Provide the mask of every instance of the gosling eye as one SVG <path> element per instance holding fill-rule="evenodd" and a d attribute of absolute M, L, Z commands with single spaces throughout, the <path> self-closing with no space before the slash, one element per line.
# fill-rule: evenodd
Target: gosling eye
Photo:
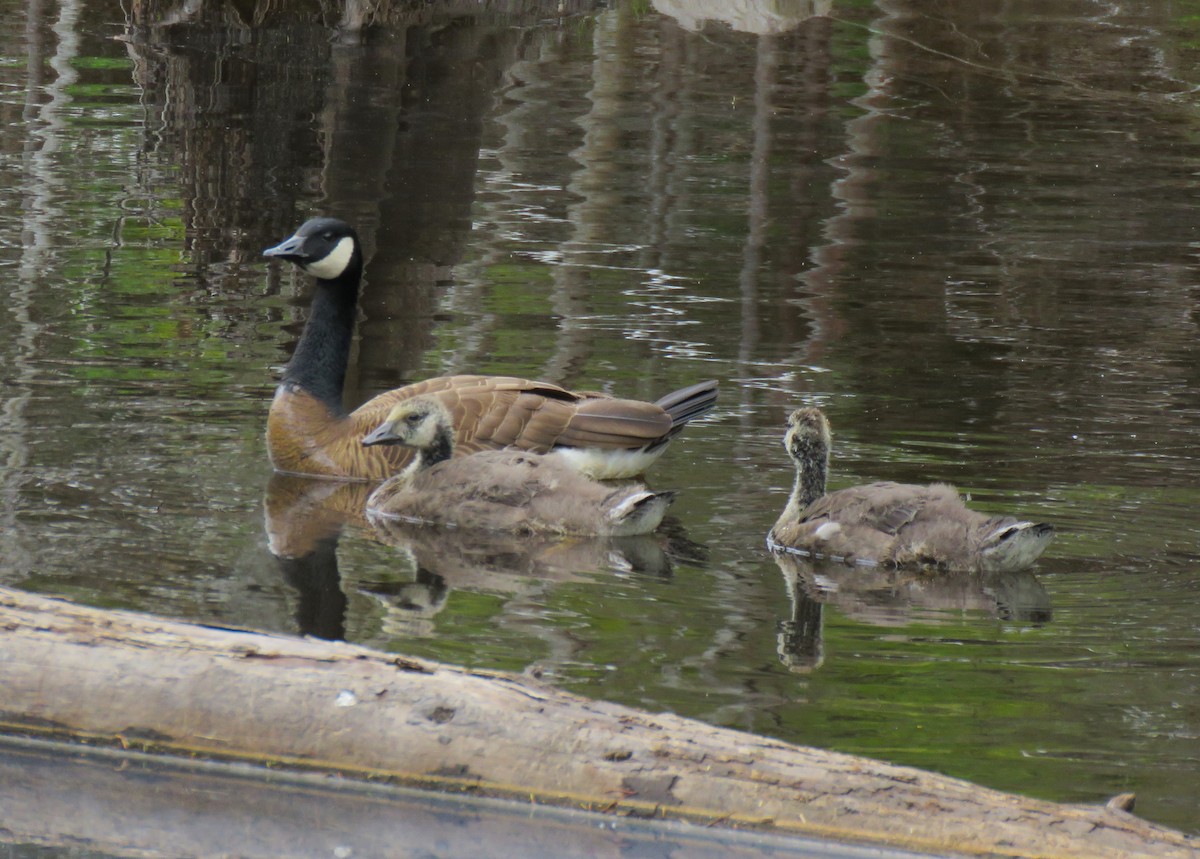
<path fill-rule="evenodd" d="M 418 424 L 421 420 L 421 416 L 416 414 L 411 414 L 406 416 L 405 420 L 409 425 L 414 426 Z"/>

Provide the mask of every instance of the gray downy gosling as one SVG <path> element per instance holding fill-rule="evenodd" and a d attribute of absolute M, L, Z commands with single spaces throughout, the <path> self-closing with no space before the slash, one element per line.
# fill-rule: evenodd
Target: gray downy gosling
<path fill-rule="evenodd" d="M 832 436 L 827 418 L 818 408 L 800 408 L 789 416 L 784 445 L 795 465 L 795 482 L 789 501 L 767 537 L 768 546 L 775 551 L 788 551 L 870 565 L 917 566 L 972 572 L 1011 572 L 1029 568 L 1042 554 L 1055 535 L 1053 525 L 1018 520 L 1008 516 L 990 516 L 968 509 L 954 486 L 938 483 L 927 486 L 882 482 L 825 492 Z"/>
<path fill-rule="evenodd" d="M 393 407 L 385 421 L 363 438 L 362 445 L 396 444 L 415 449 L 416 456 L 403 471 L 388 480 L 371 493 L 366 504 L 368 516 L 386 517 L 437 525 L 533 534 L 623 536 L 648 533 L 657 528 L 674 497 L 675 492 L 653 492 L 640 485 L 609 486 L 584 476 L 553 455 L 514 450 L 483 451 L 455 458 L 452 416 L 439 399 L 417 396 Z"/>

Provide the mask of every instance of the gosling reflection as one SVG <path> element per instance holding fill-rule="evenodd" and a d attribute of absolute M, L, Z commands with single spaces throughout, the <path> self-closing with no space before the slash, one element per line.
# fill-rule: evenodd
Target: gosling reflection
<path fill-rule="evenodd" d="M 1030 570 L 978 573 L 922 572 L 893 567 L 850 565 L 843 563 L 775 553 L 771 554 L 783 575 L 792 604 L 791 618 L 782 622 L 777 647 L 780 661 L 791 670 L 804 673 L 820 666 L 823 660 L 822 633 L 822 613 L 825 605 L 834 605 L 845 617 L 878 626 L 899 627 L 918 619 L 929 624 L 945 621 L 948 613 L 976 613 L 1015 623 L 1040 624 L 1050 623 L 1053 613 L 1049 595 Z"/>
<path fill-rule="evenodd" d="M 371 634 L 363 636 L 363 642 L 377 647 L 398 639 L 434 638 L 448 633 L 460 644 L 462 639 L 453 630 L 476 613 L 469 608 L 462 618 L 455 613 L 464 602 L 454 599 L 455 593 L 480 594 L 499 599 L 499 609 L 488 612 L 486 636 L 534 638 L 539 642 L 529 652 L 539 676 L 555 675 L 561 666 L 578 662 L 584 642 L 570 624 L 555 623 L 547 613 L 555 590 L 578 581 L 585 588 L 610 581 L 612 576 L 665 578 L 672 575 L 672 559 L 668 539 L 662 534 L 614 538 L 576 538 L 522 537 L 513 534 L 431 528 L 393 520 L 373 521 L 379 538 L 409 560 L 417 571 L 412 581 L 397 585 L 359 583 L 358 596 L 373 597 Z"/>
<path fill-rule="evenodd" d="M 659 534 L 616 537 L 535 536 L 452 528 L 437 528 L 384 518 L 368 520 L 363 511 L 375 484 L 332 481 L 275 473 L 270 479 L 264 501 L 265 525 L 269 549 L 296 595 L 295 619 L 298 633 L 328 639 L 345 639 L 351 605 L 383 620 L 350 619 L 353 628 L 375 627 L 386 637 L 428 637 L 435 634 L 434 621 L 456 589 L 502 595 L 506 601 L 506 614 L 556 585 L 578 581 L 595 581 L 598 574 L 664 579 L 671 577 L 675 563 L 704 564 L 707 549 L 689 539 L 675 519 L 667 519 Z M 394 549 L 397 562 L 385 565 L 389 576 L 358 576 L 352 584 L 345 583 L 339 569 L 338 552 L 344 533 L 352 540 L 368 540 Z M 414 571 L 409 580 L 395 581 L 389 577 L 398 567 Z M 366 596 L 367 605 L 351 599 Z"/>
<path fill-rule="evenodd" d="M 362 583 L 358 589 L 358 593 L 374 600 L 383 619 L 379 627 L 385 638 L 429 638 L 435 635 L 434 619 L 445 607 L 450 591 L 448 581 L 440 575 L 418 566 L 413 581 L 392 583 L 388 582 Z"/>
<path fill-rule="evenodd" d="M 417 568 L 432 571 L 448 580 L 453 587 L 485 590 L 508 578 L 574 581 L 581 580 L 580 572 L 609 569 L 622 574 L 668 579 L 672 570 L 668 540 L 650 534 L 608 538 L 531 536 L 511 533 L 432 528 L 399 520 L 373 518 L 371 522 L 378 540 L 410 554 Z"/>
<path fill-rule="evenodd" d="M 495 623 L 525 625 L 530 617 L 540 614 L 547 590 L 571 582 L 595 581 L 597 573 L 654 578 L 670 578 L 673 572 L 669 540 L 657 534 L 616 537 L 561 537 L 518 535 L 495 531 L 432 528 L 411 522 L 371 517 L 375 537 L 406 557 L 417 572 L 412 582 L 360 584 L 359 594 L 372 597 L 380 613 L 377 630 L 384 639 L 437 636 L 435 621 L 455 590 L 502 596 L 506 605 Z M 576 644 L 559 640 L 563 634 L 546 626 L 538 632 L 553 656 L 548 663 L 571 659 Z"/>
<path fill-rule="evenodd" d="M 823 621 L 823 606 L 819 601 L 810 596 L 807 590 L 799 584 L 799 577 L 788 575 L 785 570 L 785 581 L 792 607 L 791 617 L 780 622 L 777 637 L 777 654 L 782 664 L 794 673 L 809 673 L 819 668 L 824 660 L 822 629 Z"/>

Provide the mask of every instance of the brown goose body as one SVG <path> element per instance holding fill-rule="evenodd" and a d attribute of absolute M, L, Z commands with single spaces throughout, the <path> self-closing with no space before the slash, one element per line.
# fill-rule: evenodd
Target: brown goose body
<path fill-rule="evenodd" d="M 881 482 L 825 493 L 831 437 L 827 420 L 817 408 L 793 411 L 784 443 L 796 466 L 796 479 L 791 498 L 767 537 L 770 548 L 867 564 L 932 567 L 966 571 L 1015 571 L 1030 567 L 1043 552 L 1055 534 L 1052 525 L 1022 521 L 1010 516 L 989 516 L 969 509 L 953 486 L 936 483 L 927 486 Z"/>
<path fill-rule="evenodd" d="M 278 388 L 268 416 L 267 439 L 273 465 L 278 471 L 344 479 L 381 480 L 398 473 L 412 458 L 412 450 L 398 446 L 362 446 L 361 439 L 384 420 L 394 405 L 417 396 L 435 395 L 452 414 L 458 455 L 510 447 L 538 452 L 558 451 L 564 459 L 577 461 L 577 470 L 604 480 L 639 475 L 663 452 L 668 441 L 695 415 L 660 403 L 682 394 L 686 407 L 702 400 L 711 403 L 716 386 L 700 385 L 672 394 L 657 403 L 617 398 L 598 393 L 575 392 L 547 383 L 511 377 L 459 375 L 428 379 L 380 394 L 349 413 L 340 413 L 299 386 L 284 384 Z"/>
<path fill-rule="evenodd" d="M 606 485 L 584 476 L 554 456 L 515 450 L 484 451 L 465 456 L 453 456 L 455 446 L 450 414 L 437 397 L 423 396 L 402 401 L 389 412 L 388 418 L 364 438 L 364 445 L 403 445 L 416 450 L 416 457 L 404 470 L 378 487 L 367 499 L 367 515 L 442 526 L 532 534 L 601 536 L 624 536 L 648 533 L 657 527 L 674 496 L 672 492 L 652 492 L 639 485 Z"/>
<path fill-rule="evenodd" d="M 466 375 L 436 377 L 380 394 L 348 413 L 341 402 L 361 279 L 362 257 L 357 235 L 349 225 L 335 219 L 319 218 L 306 222 L 293 237 L 263 253 L 294 262 L 317 279 L 317 289 L 307 325 L 275 395 L 268 415 L 267 442 L 272 464 L 280 472 L 349 480 L 382 480 L 399 472 L 412 458 L 411 450 L 397 446 L 362 447 L 361 438 L 384 420 L 393 406 L 414 396 L 432 395 L 439 399 L 451 414 L 458 454 L 509 447 L 540 452 L 554 451 L 572 467 L 598 478 L 630 477 L 643 473 L 688 421 L 708 411 L 716 401 L 716 382 L 703 382 L 674 392 L 653 403 L 590 392 L 574 392 L 549 383 L 509 377 Z"/>

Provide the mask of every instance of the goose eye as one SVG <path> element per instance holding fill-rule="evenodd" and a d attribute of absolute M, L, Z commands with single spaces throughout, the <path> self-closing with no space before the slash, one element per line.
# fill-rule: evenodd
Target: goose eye
<path fill-rule="evenodd" d="M 323 239 L 327 241 L 333 241 L 335 235 L 331 232 L 327 232 L 323 234 Z"/>

